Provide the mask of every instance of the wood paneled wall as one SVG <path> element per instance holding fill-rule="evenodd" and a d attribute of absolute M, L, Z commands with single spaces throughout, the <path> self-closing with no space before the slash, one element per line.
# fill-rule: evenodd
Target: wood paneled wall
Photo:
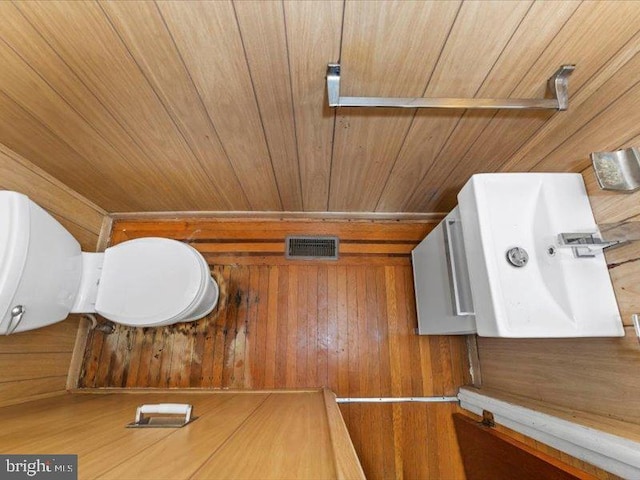
<path fill-rule="evenodd" d="M 22 402 L 30 399 L 63 393 L 78 326 L 78 317 L 72 317 L 64 321 L 42 329 L 6 336 L 0 336 L 0 405 L 4 405 Z M 8 148 L 0 144 L 0 189 L 17 191 L 26 194 L 34 201 L 47 210 L 59 221 L 78 239 L 85 250 L 91 251 L 95 249 L 105 212 Z"/>
<path fill-rule="evenodd" d="M 168 1 L 143 2 L 91 1 L 0 2 L 0 59 L 5 66 L 0 74 L 0 140 L 108 211 L 249 210 L 427 212 L 451 210 L 457 191 L 472 173 L 505 170 L 575 170 L 584 167 L 584 151 L 613 146 L 640 134 L 636 104 L 640 90 L 636 74 L 640 44 L 640 3 L 633 1 L 499 1 L 400 2 L 324 1 Z M 488 97 L 543 97 L 547 78 L 563 63 L 577 64 L 570 81 L 570 107 L 567 112 L 461 111 L 327 108 L 325 80 L 326 63 L 341 60 L 342 88 L 345 95 Z"/>
<path fill-rule="evenodd" d="M 625 337 L 600 339 L 514 339 L 478 338 L 479 354 L 484 387 L 520 396 L 524 400 L 534 400 L 553 408 L 565 409 L 563 415 L 570 418 L 584 414 L 592 415 L 592 422 L 601 429 L 624 435 L 626 430 L 612 426 L 611 421 L 629 422 L 637 430 L 640 425 L 640 401 L 638 397 L 640 386 L 640 345 L 631 321 L 631 314 L 640 312 L 640 241 L 606 253 L 609 270 L 625 328 Z M 543 160 L 546 171 L 555 165 L 561 170 L 561 161 L 577 170 L 588 164 L 588 152 L 600 144 L 612 149 L 638 144 L 640 138 L 626 139 L 632 131 L 620 131 L 618 138 L 609 138 L 605 144 L 597 141 L 598 127 L 611 120 L 606 110 L 585 124 L 584 129 L 554 150 L 553 145 L 536 145 L 535 150 L 547 148 L 554 162 Z M 627 194 L 600 190 L 591 167 L 582 170 L 597 223 L 638 222 L 640 218 L 640 193 Z M 624 110 L 631 114 L 630 103 Z"/>
<path fill-rule="evenodd" d="M 5 454 L 48 454 L 65 453 L 78 455 L 78 479 L 154 479 L 222 478 L 301 479 L 364 478 L 332 394 L 321 390 L 304 392 L 186 393 L 159 393 L 74 395 L 32 402 L 27 405 L 0 408 L 0 417 L 3 427 L 0 437 L 0 450 Z M 191 424 L 179 429 L 167 428 L 129 429 L 125 426 L 133 420 L 138 405 L 155 403 L 188 403 L 193 405 L 193 414 L 197 417 Z"/>

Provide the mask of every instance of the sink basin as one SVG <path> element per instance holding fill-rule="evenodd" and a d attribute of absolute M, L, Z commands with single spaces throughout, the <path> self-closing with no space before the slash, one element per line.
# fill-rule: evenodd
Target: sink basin
<path fill-rule="evenodd" d="M 559 245 L 558 234 L 563 233 L 593 233 L 598 232 L 581 174 L 535 173 L 474 174 L 460 192 L 458 198 L 478 335 L 495 337 L 575 337 L 624 336 L 624 331 L 604 256 L 600 251 L 592 257 L 576 257 L 572 249 Z M 522 266 L 515 266 L 506 256 L 512 248 L 512 260 Z"/>

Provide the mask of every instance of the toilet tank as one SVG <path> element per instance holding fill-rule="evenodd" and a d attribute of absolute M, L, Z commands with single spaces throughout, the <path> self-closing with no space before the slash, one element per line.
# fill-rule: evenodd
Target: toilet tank
<path fill-rule="evenodd" d="M 53 217 L 23 194 L 9 191 L 0 191 L 0 334 L 10 334 L 42 327 L 63 320 L 69 313 L 79 287 L 82 268 L 82 260 L 80 244 Z M 24 311 L 21 317 L 17 314 L 20 310 Z"/>

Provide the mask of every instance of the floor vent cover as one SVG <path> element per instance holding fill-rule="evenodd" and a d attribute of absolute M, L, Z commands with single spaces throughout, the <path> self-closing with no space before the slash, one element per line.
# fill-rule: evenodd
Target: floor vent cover
<path fill-rule="evenodd" d="M 337 237 L 301 236 L 287 236 L 285 242 L 286 242 L 285 255 L 286 259 L 313 260 L 338 260 L 338 254 L 339 239 Z"/>

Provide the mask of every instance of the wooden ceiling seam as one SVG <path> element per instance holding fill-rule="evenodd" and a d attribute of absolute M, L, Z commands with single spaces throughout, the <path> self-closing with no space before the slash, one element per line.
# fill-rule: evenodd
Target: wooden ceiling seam
<path fill-rule="evenodd" d="M 8 42 L 4 38 L 0 37 L 0 41 L 20 59 L 28 69 L 29 69 L 53 92 L 97 135 L 117 152 L 109 140 L 79 112 L 27 59 Z M 4 88 L 0 88 L 0 92 L 36 123 L 76 154 L 82 159 L 87 160 L 86 156 L 57 133 L 44 121 L 37 116 L 29 109 L 15 98 L 8 92 Z M 86 162 L 89 167 L 97 172 L 103 174 L 99 168 L 92 162 Z M 126 193 L 122 190 L 121 194 L 126 197 Z M 24 16 L 20 10 L 16 9 L 23 17 Z M 67 186 L 68 190 L 76 191 Z M 28 19 L 24 18 L 27 22 L 31 23 Z M 81 197 L 84 198 L 81 194 L 77 194 Z"/>
<path fill-rule="evenodd" d="M 449 94 L 449 78 L 455 79 L 464 62 L 473 61 L 467 52 L 475 49 L 477 59 L 475 68 L 468 69 L 475 74 L 463 84 L 459 79 L 455 90 L 469 96 L 475 95 L 486 82 L 487 76 L 491 74 L 502 53 L 530 10 L 533 2 L 526 1 L 507 4 L 496 2 L 487 2 L 481 5 L 473 2 L 464 2 L 453 26 L 454 37 L 450 36 L 444 46 L 445 57 L 440 56 L 428 89 L 433 94 Z M 443 111 L 442 126 L 438 126 L 429 120 L 428 112 L 420 113 L 421 121 L 419 125 L 415 122 L 409 133 L 412 145 L 406 145 L 400 152 L 401 161 L 397 162 L 397 173 L 392 177 L 382 198 L 389 197 L 395 202 L 401 202 L 401 209 L 406 209 L 412 192 L 417 188 L 417 181 L 426 178 L 425 174 L 429 171 L 433 172 L 436 156 L 461 120 L 461 114 Z M 433 136 L 427 163 L 421 166 L 424 162 L 417 156 L 415 151 L 420 142 L 416 136 L 428 133 L 427 127 L 440 128 Z M 502 24 L 496 35 L 480 38 L 481 29 L 497 21 Z M 467 39 L 473 46 L 469 48 L 459 48 L 461 35 L 466 31 L 470 32 Z M 411 186 L 406 192 L 402 192 L 400 180 L 410 180 Z M 498 15 L 502 16 L 496 21 Z"/>
<path fill-rule="evenodd" d="M 43 180 L 57 188 L 63 190 L 67 193 L 103 216 L 107 215 L 107 211 L 76 191 L 70 188 L 65 184 L 39 167 L 23 158 L 0 143 L 0 154 L 4 154 L 11 158 L 14 161 L 18 163 Z M 87 228 L 85 225 L 83 228 Z"/>
<path fill-rule="evenodd" d="M 483 136 L 498 114 L 498 110 L 493 111 L 490 117 L 485 119 L 481 124 L 479 131 L 477 127 L 480 117 L 478 111 L 467 111 L 462 117 L 456 128 L 439 154 L 439 158 L 444 158 L 444 156 L 453 157 L 462 161 L 468 157 L 469 153 L 479 138 Z M 518 29 L 513 36 L 517 36 L 520 32 L 520 38 L 512 39 L 505 49 L 517 49 L 520 42 L 527 42 L 527 31 L 535 31 L 535 38 L 543 38 L 536 22 L 536 17 L 532 17 L 533 27 L 528 25 L 523 27 L 522 34 Z M 581 3 L 577 2 L 560 26 L 556 27 L 555 34 L 545 40 L 540 47 L 537 56 L 537 62 L 548 46 L 566 25 Z M 418 189 L 427 187 L 428 192 L 428 179 L 424 176 L 409 201 L 405 206 L 405 209 L 415 209 L 421 202 L 417 195 Z M 525 74 L 521 75 L 515 86 L 510 91 L 499 94 L 509 97 L 533 68 L 533 62 Z M 502 56 L 496 61 L 508 63 L 512 55 Z M 541 2 L 531 5 L 537 9 L 546 6 Z M 456 144 L 464 144 L 462 152 L 457 152 Z M 436 195 L 432 187 L 429 196 L 429 201 Z M 434 162 L 431 174 L 439 162 Z M 518 71 L 511 66 L 511 71 Z M 440 183 L 445 182 L 441 178 Z M 527 20 L 526 16 L 523 21 Z"/>
<path fill-rule="evenodd" d="M 452 139 L 468 110 L 465 110 L 460 114 L 454 127 L 452 128 L 436 154 L 431 165 L 419 181 L 412 190 L 412 192 L 407 195 L 406 199 L 401 208 L 405 208 L 410 199 L 417 195 L 420 187 L 425 178 L 428 177 L 432 170 L 438 162 L 449 143 L 450 139 Z M 481 90 L 493 71 L 513 38 L 529 13 L 530 13 L 534 3 L 532 2 L 524 16 L 521 19 L 518 25 L 513 31 L 509 39 L 504 45 L 500 53 L 496 58 L 493 64 L 486 74 L 484 79 L 477 88 L 473 96 L 475 97 Z M 458 17 L 459 12 L 462 7 L 462 2 L 451 27 L 450 34 Z M 473 146 L 472 142 L 465 152 L 463 158 Z M 449 38 L 449 34 L 442 49 L 443 51 Z M 379 201 L 384 193 L 382 190 Z M 437 65 L 437 61 L 434 67 L 434 72 Z M 497 114 L 496 110 L 492 118 Z M 375 206 L 377 211 L 378 205 Z M 401 154 L 398 151 L 398 156 Z M 438 61 L 441 60 L 439 56 Z"/>
<path fill-rule="evenodd" d="M 229 153 L 243 182 L 252 208 L 256 209 L 272 209 L 281 208 L 276 181 L 273 174 L 258 108 L 255 101 L 254 88 L 249 72 L 231 2 L 207 3 L 164 3 L 157 3 L 162 13 L 205 104 L 216 124 Z M 241 132 L 250 137 L 248 142 Z"/>
<path fill-rule="evenodd" d="M 2 88 L 0 88 L 0 94 L 6 97 L 11 102 L 17 106 L 27 117 L 31 118 L 34 123 L 40 125 L 41 128 L 49 133 L 63 144 L 81 159 L 87 161 L 85 156 L 63 138 L 51 129 L 49 125 L 39 118 L 24 105 L 17 100 Z M 93 162 L 86 162 L 86 168 L 95 172 L 102 177 L 105 173 L 100 171 Z M 129 201 L 134 201 L 135 197 L 129 197 L 126 191 L 121 189 L 117 184 L 113 187 L 122 197 L 126 197 Z M 82 193 L 78 192 L 78 195 L 82 196 Z"/>
<path fill-rule="evenodd" d="M 146 149 L 142 147 L 138 140 L 114 113 L 88 84 L 85 80 L 72 66 L 27 15 L 20 9 L 18 2 L 13 2 L 16 9 L 25 20 L 33 29 L 74 77 L 98 103 L 106 113 L 120 128 L 122 133 L 133 142 L 136 151 L 140 153 L 142 157 L 148 160 L 146 167 L 150 169 L 161 178 L 171 183 L 171 181 L 164 171 L 155 167 L 156 164 L 149 155 Z M 125 154 L 100 132 L 100 130 L 81 113 L 70 100 L 56 88 L 34 67 L 29 63 L 24 61 L 64 102 L 73 112 L 77 114 L 96 135 L 105 142 L 112 151 L 127 164 L 130 160 Z M 64 140 L 58 133 L 57 137 Z M 21 58 L 23 57 L 18 53 Z"/>
<path fill-rule="evenodd" d="M 96 1 L 96 4 L 113 31 L 116 35 L 126 51 L 131 60 L 136 66 L 152 92 L 164 110 L 174 126 L 177 133 L 180 135 L 193 158 L 200 167 L 200 174 L 204 175 L 214 186 L 217 182 L 212 177 L 207 168 L 205 168 L 200 157 L 195 151 L 192 144 L 188 140 L 173 114 L 172 110 L 170 109 L 156 89 L 156 87 L 144 70 L 133 53 L 130 47 L 123 37 L 120 31 L 113 22 L 111 18 L 104 9 L 101 1 Z M 163 14 L 158 9 L 161 19 Z M 221 197 L 227 199 L 223 194 Z M 154 6 L 157 6 L 154 0 Z M 233 204 L 227 204 L 229 207 Z M 173 38 L 169 31 L 169 35 Z M 166 174 L 161 174 L 166 177 Z M 132 140 L 137 143 L 135 139 Z"/>
<path fill-rule="evenodd" d="M 589 152 L 611 150 L 635 138 L 639 131 L 640 82 L 633 72 L 640 63 L 640 8 L 631 1 L 543 1 L 373 2 L 343 1 L 197 2 L 31 2 L 16 0 L 1 5 L 0 57 L 6 65 L 0 77 L 1 142 L 109 212 L 162 211 L 289 212 L 424 212 L 450 210 L 460 187 L 473 173 L 513 171 L 585 171 Z M 344 94 L 400 96 L 491 98 L 540 97 L 546 75 L 561 63 L 578 64 L 570 80 L 570 109 L 565 113 L 453 110 L 330 109 L 326 103 L 325 62 L 339 60 L 349 72 Z M 597 205 L 617 219 L 612 197 L 600 193 Z M 4 166 L 9 187 L 15 176 Z M 595 176 L 588 175 L 589 189 L 595 187 Z M 607 35 L 594 35 L 606 27 Z"/>
<path fill-rule="evenodd" d="M 618 75 L 611 78 L 592 94 L 575 113 L 574 121 L 567 125 L 561 125 L 560 132 L 553 132 L 547 136 L 547 141 L 537 149 L 536 155 L 529 155 L 529 164 L 535 161 L 535 165 L 529 168 L 534 171 L 572 171 L 581 170 L 586 163 L 585 157 L 592 151 L 611 150 L 632 135 L 637 134 L 640 123 L 640 114 L 637 109 L 626 107 L 640 102 L 640 88 L 638 88 L 637 73 L 640 62 L 640 55 L 636 55 L 618 71 Z M 594 110 L 599 110 L 596 115 L 591 114 Z M 607 125 L 606 136 L 602 133 Z M 538 156 L 545 157 L 538 162 Z M 631 82 L 635 82 L 630 87 L 626 87 Z M 558 138 L 559 133 L 563 135 Z"/>
<path fill-rule="evenodd" d="M 12 45 L 5 41 L 5 43 L 46 85 L 77 115 L 112 149 L 114 153 L 122 159 L 126 161 L 126 155 L 89 120 L 69 99 L 46 78 L 42 74 L 38 69 L 34 66 Z M 112 113 L 95 93 L 88 86 L 84 81 L 72 68 L 35 26 L 13 2 L 16 12 L 28 23 L 39 38 L 44 42 L 57 58 L 67 68 L 69 72 L 85 89 L 102 108 L 105 113 L 118 125 L 123 133 L 135 144 L 135 139 L 130 135 L 128 131 Z M 49 128 L 48 131 L 62 142 L 68 145 L 71 145 L 59 135 Z M 74 148 L 78 155 L 86 160 L 86 156 Z M 139 148 L 140 153 L 144 156 L 146 152 Z M 156 170 L 159 175 L 162 175 L 162 171 Z M 149 165 L 153 165 L 149 157 Z M 45 122 L 39 122 L 44 126 Z"/>
<path fill-rule="evenodd" d="M 347 2 L 344 24 L 342 64 L 351 66 L 348 72 L 354 72 L 345 85 L 345 93 L 362 94 L 418 96 L 424 91 L 424 86 L 441 51 L 454 18 L 459 10 L 459 2 L 397 2 Z M 330 209 L 372 210 L 377 202 L 380 191 L 385 182 L 391 182 L 395 177 L 388 180 L 389 164 L 395 157 L 414 113 L 410 110 L 370 109 L 363 110 L 341 109 L 337 115 L 334 162 Z"/>
<path fill-rule="evenodd" d="M 577 10 L 577 8 L 568 16 L 563 25 L 537 56 L 535 61 L 532 61 L 528 69 L 522 74 L 520 79 L 510 91 L 509 96 L 513 95 L 537 62 L 542 56 L 549 46 L 570 20 Z M 505 44 L 503 49 L 485 78 L 482 85 L 478 89 L 479 92 L 483 87 L 484 83 L 500 60 L 506 50 L 533 7 L 535 3 L 532 3 L 526 13 L 522 18 L 518 26 L 513 32 L 508 42 Z M 469 143 L 460 160 L 466 158 L 487 129 L 495 119 L 499 112 L 497 109 L 493 114 L 491 118 L 484 126 L 473 141 Z M 453 137 L 455 130 L 454 129 L 433 162 L 432 167 L 433 169 L 440 159 L 440 155 L 446 148 L 448 140 Z M 438 193 L 437 191 L 434 191 L 426 203 L 431 203 Z M 417 189 L 423 184 L 422 180 L 416 187 L 413 198 L 417 192 Z M 450 174 L 453 174 L 453 167 Z"/>
<path fill-rule="evenodd" d="M 331 142 L 331 154 L 329 163 L 328 182 L 326 205 L 326 211 L 330 211 L 330 203 L 332 195 L 332 183 L 334 167 L 334 159 L 336 142 L 335 142 L 337 122 L 337 109 L 333 109 L 333 124 Z M 343 45 L 345 18 L 346 6 L 346 0 L 342 0 L 341 24 L 338 45 L 338 62 L 341 62 Z"/>
<path fill-rule="evenodd" d="M 592 79 L 595 72 L 625 44 L 635 35 L 637 30 L 631 30 L 635 23 L 621 20 L 618 2 L 588 2 L 582 3 L 551 43 L 550 41 L 544 53 L 550 52 L 545 61 L 538 61 L 537 63 L 547 63 L 546 67 L 551 68 L 550 61 L 561 52 L 574 50 L 574 61 L 582 59 L 581 67 L 573 82 L 574 90 L 578 90 Z M 544 115 L 537 115 L 533 112 L 529 120 L 523 115 L 512 117 L 516 120 L 521 119 L 518 135 L 506 136 L 496 154 L 492 138 L 479 138 L 480 146 L 475 151 L 476 161 L 486 160 L 485 171 L 495 171 L 499 166 L 497 162 L 504 162 L 504 158 L 510 158 L 522 144 L 522 138 L 528 138 L 532 132 L 540 128 L 540 124 L 550 120 Z M 437 208 L 450 208 L 455 201 L 454 193 L 459 187 L 464 178 L 468 178 L 471 164 L 462 164 L 448 175 L 450 190 L 434 197 L 430 204 Z M 588 40 L 584 38 L 588 27 L 594 28 L 599 22 L 615 20 L 621 22 L 621 28 L 617 29 L 613 34 L 596 43 L 595 37 L 589 35 Z M 498 130 L 497 122 L 501 122 L 500 128 L 504 130 L 505 125 L 509 125 L 509 113 L 499 112 L 494 122 L 487 131 L 493 133 Z M 630 14 L 638 16 L 638 11 L 632 2 L 625 3 Z M 585 48 L 586 41 L 590 41 L 591 48 Z"/>
<path fill-rule="evenodd" d="M 605 113 L 609 110 L 614 107 L 617 101 L 636 87 L 640 85 L 640 78 L 638 81 L 623 91 L 608 104 L 596 113 L 586 122 L 575 131 L 568 136 L 563 142 L 555 147 L 545 156 L 537 161 L 530 170 L 534 170 L 538 166 L 564 145 L 569 142 L 575 136 L 589 126 L 592 122 L 596 121 L 598 116 Z M 629 138 L 630 139 L 636 136 L 638 132 L 634 132 Z"/>
<path fill-rule="evenodd" d="M 157 1 L 154 0 L 153 4 L 157 13 L 170 40 L 179 59 L 185 74 L 192 86 L 201 107 L 207 118 L 208 123 L 211 128 L 228 164 L 230 169 L 233 173 L 242 194 L 245 205 L 251 205 L 248 196 L 240 179 L 238 173 L 224 144 L 208 109 L 207 108 L 200 91 L 189 70 L 182 54 L 178 46 L 173 34 L 169 28 L 162 12 L 158 6 Z M 227 197 L 227 202 L 230 202 Z"/>
<path fill-rule="evenodd" d="M 165 29 L 172 43 L 179 58 L 186 75 L 189 79 L 192 86 L 197 95 L 198 100 L 203 110 L 206 114 L 209 124 L 214 133 L 227 161 L 231 170 L 234 174 L 244 198 L 246 205 L 252 205 L 241 181 L 237 171 L 215 125 L 210 113 L 202 97 L 201 93 L 188 68 L 172 32 L 169 28 L 156 0 L 154 0 L 154 5 L 163 23 Z"/>
<path fill-rule="evenodd" d="M 291 64 L 289 44 L 289 37 L 287 29 L 287 22 L 286 11 L 284 5 L 284 0 L 281 0 L 280 3 L 282 14 L 284 30 L 288 76 L 289 85 L 290 101 L 292 112 L 293 132 L 296 149 L 296 158 L 298 166 L 297 170 L 300 193 L 300 199 L 301 211 L 305 210 L 302 178 L 300 160 L 300 152 L 298 136 L 298 129 L 295 110 L 295 106 L 293 92 L 293 83 L 291 69 Z"/>
<path fill-rule="evenodd" d="M 279 176 L 276 171 L 273 161 L 273 156 L 271 146 L 266 132 L 264 119 L 262 109 L 258 97 L 250 63 L 248 57 L 244 38 L 238 18 L 236 7 L 236 1 L 232 0 L 231 4 L 234 15 L 236 26 L 242 47 L 244 58 L 248 72 L 255 103 L 257 108 L 264 140 L 269 158 L 269 162 L 275 182 L 281 210 L 284 210 L 284 206 L 282 198 L 282 194 L 278 178 Z"/>
<path fill-rule="evenodd" d="M 416 108 L 413 113 L 411 121 L 405 131 L 403 137 L 402 141 L 392 164 L 389 169 L 387 178 L 382 187 L 379 195 L 374 207 L 374 211 L 378 211 L 381 201 L 399 158 L 409 135 L 409 133 L 414 123 L 418 111 Z M 427 90 L 450 36 L 462 8 L 463 2 L 460 2 L 457 10 L 438 55 L 429 74 L 422 92 L 421 97 L 425 97 Z"/>

